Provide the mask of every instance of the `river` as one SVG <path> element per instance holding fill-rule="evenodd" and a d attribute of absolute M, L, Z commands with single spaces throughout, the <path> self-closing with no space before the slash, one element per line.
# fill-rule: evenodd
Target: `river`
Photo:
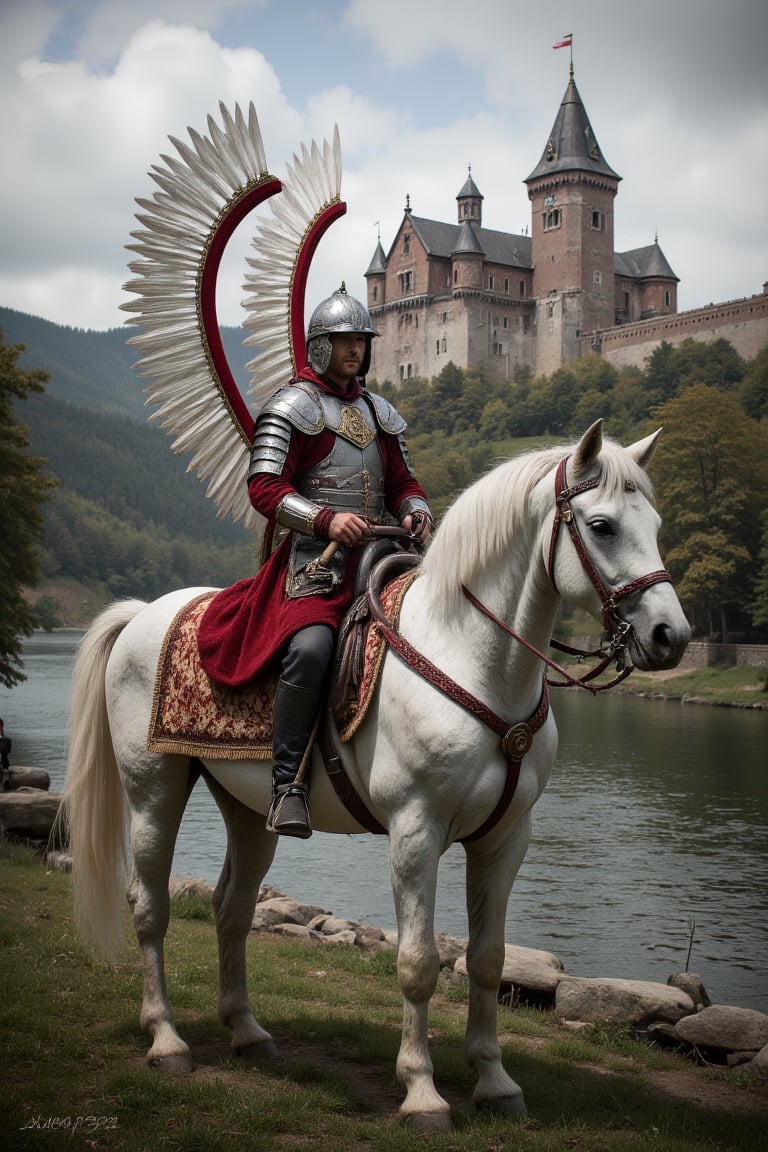
<path fill-rule="evenodd" d="M 513 890 L 507 921 L 507 942 L 554 951 L 570 974 L 660 980 L 685 968 L 691 922 L 696 922 L 690 969 L 701 975 L 713 1001 L 768 1011 L 768 711 L 708 707 L 606 694 L 598 698 L 568 691 L 553 693 L 561 748 L 548 788 L 534 810 L 534 839 Z M 301 901 L 322 905 L 337 915 L 386 928 L 394 927 L 386 838 L 368 836 L 339 837 L 316 833 L 309 842 L 283 840 L 267 881 Z M 24 644 L 26 681 L 10 690 L 0 687 L 0 715 L 13 742 L 12 764 L 43 767 L 51 774 L 51 790 L 61 791 L 65 773 L 70 674 L 79 632 L 37 633 Z M 215 883 L 224 855 L 224 828 L 217 809 L 202 782 L 195 790 L 185 815 L 174 859 L 174 870 Z M 463 850 L 455 845 L 442 858 L 435 927 L 451 935 L 466 937 Z"/>

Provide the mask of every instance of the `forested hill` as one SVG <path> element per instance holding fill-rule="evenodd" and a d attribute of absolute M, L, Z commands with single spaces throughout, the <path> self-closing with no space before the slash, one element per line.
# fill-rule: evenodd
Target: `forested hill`
<path fill-rule="evenodd" d="M 205 485 L 187 470 L 188 459 L 173 455 L 167 433 L 148 422 L 142 378 L 135 372 L 136 350 L 126 344 L 130 327 L 103 332 L 68 328 L 6 308 L 0 308 L 0 331 L 5 345 L 24 345 L 17 362 L 24 371 L 43 370 L 51 376 L 42 394 L 32 393 L 17 406 L 17 421 L 29 428 L 30 452 L 46 460 L 49 471 L 60 481 L 44 513 L 43 585 L 71 580 L 103 590 L 103 600 L 118 595 L 152 597 L 175 588 L 200 584 L 227 585 L 253 570 L 253 537 L 239 524 L 217 519 L 215 505 L 205 497 Z M 222 339 L 229 361 L 243 393 L 248 383 L 244 365 L 254 352 L 242 348 L 242 330 L 222 328 Z"/>
<path fill-rule="evenodd" d="M 127 343 L 131 335 L 131 325 L 106 331 L 87 330 L 61 326 L 34 316 L 0 306 L 0 330 L 6 344 L 26 346 L 17 363 L 25 370 L 39 369 L 48 372 L 51 378 L 46 387 L 47 394 L 79 408 L 108 414 L 123 413 L 135 421 L 146 423 L 148 411 L 144 406 L 144 381 L 134 368 L 139 353 Z M 242 392 L 246 391 L 249 381 L 244 365 L 254 354 L 254 350 L 244 349 L 242 343 L 244 332 L 237 327 L 221 327 L 222 340 L 229 364 Z"/>

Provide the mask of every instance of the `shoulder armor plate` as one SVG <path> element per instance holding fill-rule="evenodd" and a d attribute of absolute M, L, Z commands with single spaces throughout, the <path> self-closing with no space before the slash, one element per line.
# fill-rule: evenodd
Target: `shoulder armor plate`
<path fill-rule="evenodd" d="M 322 431 L 326 423 L 324 410 L 322 405 L 309 384 L 302 381 L 295 381 L 278 390 L 261 410 L 258 419 L 267 414 L 276 414 L 289 421 L 297 430 L 310 435 L 315 435 Z"/>
<path fill-rule="evenodd" d="M 393 435 L 401 435 L 405 430 L 407 426 L 405 421 L 397 411 L 384 397 L 366 390 L 362 394 L 373 409 L 377 423 L 382 430 Z"/>

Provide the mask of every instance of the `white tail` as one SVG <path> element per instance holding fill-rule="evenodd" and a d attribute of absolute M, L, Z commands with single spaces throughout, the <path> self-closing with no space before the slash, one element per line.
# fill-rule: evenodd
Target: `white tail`
<path fill-rule="evenodd" d="M 98 616 L 82 639 L 75 663 L 72 681 L 70 739 L 66 780 L 59 820 L 68 837 L 73 859 L 75 918 L 78 928 L 91 937 L 108 957 L 112 957 L 124 941 L 121 912 L 125 902 L 126 882 L 126 822 L 123 790 L 112 744 L 106 706 L 105 677 L 107 662 L 117 638 L 126 626 L 146 605 L 140 600 L 125 600 L 114 603 Z"/>

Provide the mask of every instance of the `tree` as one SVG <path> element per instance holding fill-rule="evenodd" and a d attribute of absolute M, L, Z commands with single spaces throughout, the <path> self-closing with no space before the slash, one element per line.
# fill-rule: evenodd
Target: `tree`
<path fill-rule="evenodd" d="M 0 331 L 0 683 L 9 688 L 26 678 L 22 671 L 22 639 L 31 633 L 36 623 L 36 616 L 24 596 L 24 588 L 35 584 L 39 578 L 40 546 L 43 533 L 41 506 L 55 481 L 44 472 L 45 460 L 30 456 L 28 428 L 15 422 L 14 400 L 24 400 L 30 392 L 41 392 L 49 376 L 43 371 L 22 371 L 16 364 L 24 345 L 5 345 Z"/>
<path fill-rule="evenodd" d="M 650 469 L 658 491 L 663 524 L 661 539 L 667 565 L 675 577 L 681 599 L 707 620 L 710 634 L 715 631 L 717 616 L 723 641 L 728 637 L 728 606 L 734 604 L 747 611 L 752 599 L 751 581 L 760 546 L 760 523 L 768 477 L 765 427 L 748 417 L 734 395 L 701 383 L 688 388 L 653 412 L 654 424 L 664 426 L 664 438 Z"/>

